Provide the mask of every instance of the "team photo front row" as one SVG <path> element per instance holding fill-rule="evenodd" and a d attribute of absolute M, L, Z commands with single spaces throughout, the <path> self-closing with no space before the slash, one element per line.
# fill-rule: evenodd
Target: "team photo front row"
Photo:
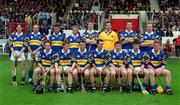
<path fill-rule="evenodd" d="M 166 56 L 163 51 L 160 50 L 161 45 L 159 41 L 154 41 L 152 50 L 145 52 L 141 50 L 140 51 L 141 43 L 139 40 L 133 40 L 133 48 L 130 50 L 123 50 L 120 42 L 116 41 L 114 44 L 114 49 L 109 51 L 105 50 L 103 47 L 103 40 L 99 39 L 97 41 L 97 48 L 90 51 L 86 49 L 86 41 L 82 40 L 79 43 L 79 48 L 74 49 L 70 48 L 70 44 L 69 40 L 65 39 L 62 44 L 63 49 L 57 52 L 52 49 L 52 44 L 49 40 L 43 41 L 43 46 L 39 47 L 40 51 L 28 53 L 27 59 L 33 61 L 33 62 L 29 62 L 30 68 L 34 70 L 29 71 L 28 72 L 31 81 L 29 81 L 33 86 L 33 93 L 43 93 L 47 90 L 49 92 L 67 92 L 72 93 L 76 90 L 80 90 L 86 94 L 86 89 L 96 93 L 97 88 L 101 90 L 104 94 L 118 88 L 120 92 L 130 92 L 136 88 L 140 90 L 144 94 L 148 94 L 163 93 L 172 94 L 171 85 L 171 72 L 166 69 Z M 25 69 L 24 62 L 25 58 L 24 51 L 26 48 L 30 49 L 29 44 L 25 42 L 23 43 L 10 43 L 10 46 L 12 53 L 10 58 L 13 62 L 12 78 L 12 82 L 13 86 L 17 86 L 16 73 L 17 63 L 20 62 L 21 70 L 21 80 L 20 84 L 25 86 Z M 159 76 L 165 76 L 165 84 L 163 84 Z M 16 45 L 22 46 L 15 49 L 11 47 Z M 160 81 L 161 84 L 157 86 L 156 79 Z M 137 78 L 137 83 L 135 83 L 134 78 Z M 35 70 L 34 68 L 34 62 L 36 65 Z M 140 77 L 143 78 L 142 83 Z M 22 49 L 18 51 L 16 49 Z"/>

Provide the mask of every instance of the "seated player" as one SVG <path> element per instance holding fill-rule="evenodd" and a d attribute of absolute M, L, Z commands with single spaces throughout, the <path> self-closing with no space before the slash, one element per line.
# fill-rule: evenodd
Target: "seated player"
<path fill-rule="evenodd" d="M 27 47 L 27 40 L 26 36 L 22 31 L 22 26 L 18 24 L 16 27 L 16 33 L 15 33 L 11 35 L 10 36 L 10 45 L 11 55 L 10 60 L 12 61 L 13 65 L 12 76 L 12 80 L 13 86 L 17 86 L 16 77 L 16 71 L 18 61 L 20 63 L 21 71 L 21 80 L 20 84 L 23 85 L 25 85 L 25 67 L 24 63 L 25 57 L 24 52 Z"/>
<path fill-rule="evenodd" d="M 110 68 L 110 72 L 111 76 L 110 74 L 111 86 L 110 84 L 111 89 L 113 88 L 113 84 L 115 80 L 116 74 L 120 75 L 121 73 L 122 77 L 122 86 L 125 86 L 127 78 L 127 72 L 126 68 L 125 68 L 128 62 L 128 58 L 129 58 L 128 54 L 124 51 L 122 50 L 121 45 L 119 41 L 117 41 L 114 46 L 115 49 L 111 51 L 110 52 L 111 57 Z"/>
<path fill-rule="evenodd" d="M 83 73 L 84 75 L 85 80 L 84 81 L 88 82 L 89 78 L 89 67 L 90 65 L 88 61 L 89 52 L 84 48 L 86 48 L 86 44 L 84 40 L 83 40 L 78 44 L 80 45 L 78 51 L 76 51 L 73 55 L 73 56 L 75 59 L 71 68 L 70 69 L 70 73 L 71 71 L 74 79 L 74 80 L 79 88 L 80 84 L 78 80 L 79 80 L 78 78 L 78 74 L 80 74 L 83 78 Z"/>
<path fill-rule="evenodd" d="M 147 53 L 148 55 L 149 60 L 148 61 L 147 66 L 149 70 L 150 74 L 150 77 L 151 89 L 150 93 L 154 94 L 156 92 L 155 81 L 155 76 L 165 76 L 166 80 L 166 83 L 165 90 L 167 94 L 171 94 L 172 92 L 171 87 L 170 89 L 171 81 L 171 73 L 170 71 L 166 69 L 166 57 L 164 53 L 164 51 L 163 53 L 160 49 L 160 45 L 159 41 L 155 41 L 153 45 L 153 50 L 152 50 Z"/>
<path fill-rule="evenodd" d="M 69 48 L 70 44 L 69 41 L 65 40 L 63 44 L 63 49 L 59 52 L 58 53 L 58 54 L 60 58 L 59 63 L 59 67 L 57 67 L 56 63 L 55 66 L 56 70 L 60 70 L 62 74 L 63 73 L 64 73 L 68 75 L 68 84 L 66 90 L 67 88 L 67 92 L 72 92 L 72 79 L 73 81 L 72 72 L 71 74 L 70 70 L 72 63 L 72 61 L 71 61 L 73 53 Z M 58 84 L 61 84 L 60 74 L 57 74 L 56 76 L 56 80 Z"/>
<path fill-rule="evenodd" d="M 149 72 L 145 67 L 146 63 L 145 59 L 146 61 L 146 53 L 142 51 L 140 51 L 140 42 L 136 40 L 134 40 L 133 45 L 133 49 L 130 51 L 128 53 L 130 57 L 130 62 L 128 68 L 128 84 L 131 90 L 132 88 L 132 78 L 133 74 L 137 75 L 136 74 L 144 75 L 144 81 L 143 85 L 146 90 L 148 83 L 149 85 Z"/>
<path fill-rule="evenodd" d="M 105 80 L 105 84 L 108 84 L 109 82 L 109 72 L 106 70 L 103 69 L 107 66 L 104 64 L 104 61 L 107 53 L 107 51 L 103 49 L 103 40 L 99 40 L 101 39 L 97 40 L 97 48 L 93 50 L 92 49 L 91 55 L 92 53 L 93 57 L 92 67 L 90 71 L 90 76 L 91 88 L 94 93 L 96 89 L 96 87 L 94 83 L 94 75 L 98 74 L 100 77 L 102 74 L 106 75 Z M 103 85 L 102 83 L 101 85 Z"/>
<path fill-rule="evenodd" d="M 50 42 L 49 41 L 45 41 L 44 44 L 44 48 L 46 48 L 41 50 L 36 58 L 37 62 L 37 67 L 34 71 L 33 76 L 33 83 L 34 81 L 33 91 L 35 90 L 37 85 L 39 85 L 38 83 L 38 79 L 39 75 L 43 75 L 44 78 L 42 86 L 43 84 L 45 87 L 45 84 L 47 73 L 48 75 L 50 71 L 50 83 L 48 89 L 50 93 L 52 90 L 53 85 L 54 81 L 55 71 L 53 61 L 52 62 L 53 56 L 55 53 L 52 51 Z"/>

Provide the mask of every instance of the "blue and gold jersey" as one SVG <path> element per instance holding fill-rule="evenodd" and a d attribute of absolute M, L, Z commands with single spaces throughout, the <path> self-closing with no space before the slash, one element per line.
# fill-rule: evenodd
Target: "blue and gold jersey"
<path fill-rule="evenodd" d="M 57 35 L 54 34 L 49 37 L 50 43 L 51 41 L 52 50 L 56 52 L 57 53 L 59 51 L 63 49 L 63 42 L 66 37 L 64 33 L 60 33 Z"/>
<path fill-rule="evenodd" d="M 90 38 L 97 39 L 98 37 L 98 32 L 94 31 L 93 30 L 91 34 L 87 29 L 83 34 L 83 38 Z M 97 45 L 95 44 L 86 44 L 86 49 L 89 51 L 93 51 L 91 50 L 96 49 Z"/>
<path fill-rule="evenodd" d="M 59 52 L 58 53 L 58 54 L 60 58 L 59 62 L 58 60 L 59 65 L 67 66 L 71 66 L 72 64 L 72 58 L 73 52 L 69 49 L 67 53 L 65 53 L 63 49 Z"/>
<path fill-rule="evenodd" d="M 155 32 L 153 32 L 150 34 L 149 34 L 146 32 L 142 34 L 143 38 L 145 39 L 142 41 L 150 44 L 153 44 L 155 42 L 153 41 L 160 40 L 159 34 L 158 36 Z M 153 47 L 152 46 L 148 46 L 144 47 L 142 45 L 141 49 L 142 51 L 147 52 L 153 49 Z"/>
<path fill-rule="evenodd" d="M 10 47 L 14 49 L 14 51 L 22 51 L 20 50 L 24 47 L 25 48 L 27 48 L 28 44 L 27 38 L 28 39 L 26 35 L 26 34 L 21 33 L 20 35 L 17 35 L 17 33 L 13 34 L 10 36 L 10 43 L 9 41 Z"/>
<path fill-rule="evenodd" d="M 106 57 L 107 51 L 103 49 L 102 49 L 100 53 L 98 50 L 99 49 L 94 49 L 94 51 L 93 49 L 91 53 L 93 56 L 93 62 L 96 66 L 97 67 L 102 67 L 105 63 L 105 61 L 104 61 Z"/>
<path fill-rule="evenodd" d="M 80 49 L 77 50 L 79 51 L 77 51 L 72 55 L 75 57 L 75 61 L 80 67 L 84 67 L 86 64 L 90 64 L 88 58 L 90 53 L 85 49 L 84 52 L 80 52 Z"/>
<path fill-rule="evenodd" d="M 160 66 L 166 65 L 166 55 L 163 53 L 165 52 L 159 51 L 157 55 L 154 53 L 154 50 L 152 50 L 147 53 L 148 59 L 147 64 L 150 65 L 156 69 L 162 67 Z"/>
<path fill-rule="evenodd" d="M 125 51 L 121 50 L 118 52 L 114 51 L 116 50 L 111 50 L 113 51 L 110 51 L 111 59 L 110 63 L 111 63 L 117 67 L 120 67 L 122 65 L 128 66 L 130 58 L 129 60 L 129 56 Z"/>
<path fill-rule="evenodd" d="M 44 38 L 44 36 L 42 34 L 38 33 L 37 34 L 31 33 L 33 34 L 29 34 L 28 37 L 28 44 L 33 52 L 35 50 L 38 48 L 40 47 L 38 46 L 42 46 Z"/>
<path fill-rule="evenodd" d="M 71 51 L 77 51 L 79 47 L 79 43 L 81 42 L 82 38 L 82 36 L 81 35 L 73 36 L 75 35 L 71 35 L 67 37 L 67 38 L 70 43 L 70 47 Z"/>
<path fill-rule="evenodd" d="M 124 32 L 120 32 L 122 33 L 120 34 L 122 38 L 121 37 L 121 42 L 123 42 L 125 40 L 132 41 L 137 33 L 132 31 L 130 33 L 126 31 L 122 31 Z M 127 43 L 122 45 L 122 49 L 132 49 L 133 47 L 133 43 Z"/>
<path fill-rule="evenodd" d="M 134 50 L 132 50 L 128 52 L 130 59 L 130 64 L 134 67 L 140 67 L 141 65 L 145 65 L 146 63 L 145 59 L 146 61 L 146 53 L 142 51 L 138 50 L 137 54 L 134 53 Z"/>
<path fill-rule="evenodd" d="M 46 67 L 50 67 L 54 62 L 53 57 L 55 54 L 55 53 L 52 49 L 47 53 L 46 54 L 45 49 L 42 49 L 39 53 L 37 59 L 37 63 L 41 63 L 42 65 Z"/>

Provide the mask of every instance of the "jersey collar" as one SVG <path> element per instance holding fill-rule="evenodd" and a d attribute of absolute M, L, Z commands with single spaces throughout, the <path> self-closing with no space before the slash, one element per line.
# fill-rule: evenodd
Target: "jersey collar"
<path fill-rule="evenodd" d="M 154 49 L 152 49 L 152 53 L 156 55 L 160 54 L 160 49 L 157 54 L 155 54 Z"/>
<path fill-rule="evenodd" d="M 66 53 L 66 54 L 70 52 L 69 48 L 67 52 Z M 62 48 L 62 53 L 65 53 L 63 49 Z"/>
<path fill-rule="evenodd" d="M 19 35 L 16 31 L 15 35 L 20 36 L 24 33 L 22 31 Z"/>
<path fill-rule="evenodd" d="M 153 34 L 153 30 L 150 34 L 148 32 L 144 32 L 146 33 L 144 34 L 151 35 Z"/>
<path fill-rule="evenodd" d="M 96 48 L 96 51 L 99 53 L 101 53 L 105 50 L 102 48 L 101 52 L 98 51 L 98 48 Z"/>
<path fill-rule="evenodd" d="M 125 32 L 130 33 L 134 32 L 133 31 L 133 30 L 128 31 L 126 28 Z"/>
<path fill-rule="evenodd" d="M 87 33 L 91 34 L 95 31 L 93 30 L 90 32 L 88 29 L 87 32 Z"/>
<path fill-rule="evenodd" d="M 50 50 L 47 54 L 45 48 L 44 51 L 46 55 L 51 54 L 52 50 L 51 48 Z"/>
<path fill-rule="evenodd" d="M 57 35 L 61 35 L 60 31 Z M 54 32 L 53 35 L 56 35 Z"/>
<path fill-rule="evenodd" d="M 36 34 L 33 32 L 31 33 L 35 35 L 39 35 L 41 33 L 39 32 Z"/>
<path fill-rule="evenodd" d="M 123 50 L 122 49 L 118 52 L 114 49 L 114 52 L 118 54 L 119 53 L 122 53 Z"/>
<path fill-rule="evenodd" d="M 78 50 L 78 52 L 82 53 L 85 53 L 86 52 L 86 48 L 83 52 L 80 51 L 80 47 Z"/>
<path fill-rule="evenodd" d="M 134 53 L 135 55 L 134 49 L 132 49 L 132 53 Z M 140 50 L 138 48 L 138 52 L 136 54 L 140 53 Z"/>

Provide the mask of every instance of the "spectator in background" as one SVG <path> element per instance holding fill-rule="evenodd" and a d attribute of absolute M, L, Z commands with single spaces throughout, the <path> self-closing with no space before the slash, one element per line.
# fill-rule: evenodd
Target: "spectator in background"
<path fill-rule="evenodd" d="M 174 39 L 173 40 L 174 45 L 175 43 L 175 48 L 176 56 L 179 57 L 180 49 L 180 35 L 178 35 L 178 37 Z"/>
<path fill-rule="evenodd" d="M 171 56 L 172 48 L 170 42 L 170 40 L 168 38 L 166 42 L 164 45 L 163 49 L 165 53 L 167 56 L 167 58 L 170 54 Z"/>
<path fill-rule="evenodd" d="M 171 28 L 168 28 L 167 32 L 166 33 L 166 37 L 173 37 L 174 36 L 172 31 Z"/>

